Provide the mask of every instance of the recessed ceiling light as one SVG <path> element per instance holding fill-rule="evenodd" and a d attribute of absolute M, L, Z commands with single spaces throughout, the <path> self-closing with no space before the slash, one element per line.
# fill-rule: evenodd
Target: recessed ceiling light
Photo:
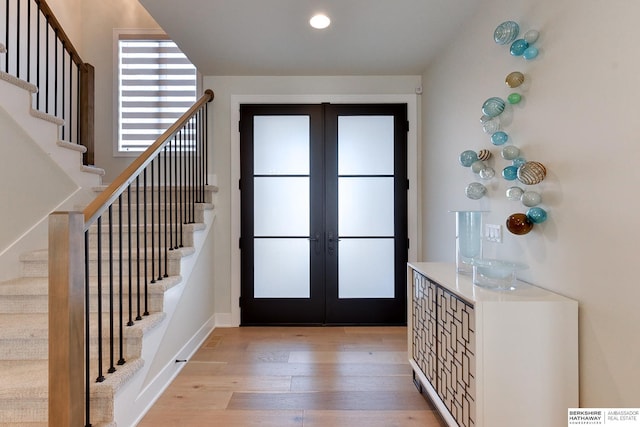
<path fill-rule="evenodd" d="M 330 24 L 330 18 L 323 14 L 317 14 L 311 18 L 309 22 L 312 27 L 318 29 L 322 29 L 327 28 Z"/>

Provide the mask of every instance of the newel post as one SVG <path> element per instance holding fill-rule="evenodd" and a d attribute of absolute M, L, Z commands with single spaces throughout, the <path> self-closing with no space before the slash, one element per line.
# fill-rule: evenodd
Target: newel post
<path fill-rule="evenodd" d="M 80 212 L 55 212 L 49 216 L 49 246 L 48 254 L 49 286 L 49 426 L 75 427 L 84 425 L 84 312 L 84 215 Z"/>

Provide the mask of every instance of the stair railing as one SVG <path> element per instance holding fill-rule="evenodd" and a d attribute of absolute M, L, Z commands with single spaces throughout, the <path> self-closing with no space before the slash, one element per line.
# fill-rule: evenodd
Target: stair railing
<path fill-rule="evenodd" d="M 0 57 L 0 70 L 9 75 L 31 84 L 32 89 L 35 93 L 32 107 L 36 110 L 59 119 L 61 124 L 60 136 L 61 140 L 82 145 L 86 148 L 83 158 L 83 164 L 94 165 L 94 67 L 83 61 L 45 0 L 0 0 L 0 48 L 5 51 Z"/>
<path fill-rule="evenodd" d="M 207 105 L 214 97 L 214 92 L 208 89 L 202 97 L 81 212 L 56 212 L 49 217 L 49 426 L 91 426 L 90 387 L 93 382 L 101 382 L 127 362 L 123 331 L 150 314 L 148 285 L 173 275 L 170 264 L 171 254 L 183 247 L 183 224 L 195 223 L 197 205 L 204 202 L 208 182 Z M 91 342 L 97 342 L 97 351 L 91 348 Z"/>

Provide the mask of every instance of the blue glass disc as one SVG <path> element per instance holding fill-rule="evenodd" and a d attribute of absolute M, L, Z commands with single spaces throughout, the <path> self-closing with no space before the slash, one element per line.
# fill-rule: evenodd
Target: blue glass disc
<path fill-rule="evenodd" d="M 523 58 L 527 60 L 531 60 L 537 57 L 539 52 L 537 48 L 534 46 L 529 46 L 523 53 Z"/>
<path fill-rule="evenodd" d="M 495 117 L 501 114 L 504 110 L 505 106 L 505 101 L 498 97 L 493 97 L 488 99 L 483 103 L 482 110 L 483 114 L 490 117 Z"/>
<path fill-rule="evenodd" d="M 539 207 L 533 207 L 528 210 L 526 214 L 529 220 L 535 224 L 538 224 L 543 222 L 546 221 L 547 217 L 547 212 L 543 209 Z"/>
<path fill-rule="evenodd" d="M 512 21 L 505 21 L 496 27 L 494 34 L 494 40 L 497 44 L 504 45 L 510 43 L 514 41 L 518 35 L 519 31 L 519 26 L 516 22 Z"/>
<path fill-rule="evenodd" d="M 465 167 L 469 167 L 475 162 L 479 159 L 476 152 L 472 150 L 466 150 L 461 153 L 459 157 L 459 161 L 461 165 Z"/>
<path fill-rule="evenodd" d="M 503 169 L 502 174 L 502 175 L 505 180 L 512 181 L 516 179 L 517 177 L 517 170 L 518 168 L 514 166 L 508 166 Z"/>
<path fill-rule="evenodd" d="M 516 56 L 522 56 L 527 48 L 529 47 L 529 43 L 525 40 L 523 39 L 519 39 L 514 41 L 511 45 L 510 50 L 511 55 Z"/>
<path fill-rule="evenodd" d="M 492 134 L 491 139 L 492 144 L 497 146 L 502 145 L 506 143 L 508 139 L 508 134 L 502 131 L 499 131 Z"/>

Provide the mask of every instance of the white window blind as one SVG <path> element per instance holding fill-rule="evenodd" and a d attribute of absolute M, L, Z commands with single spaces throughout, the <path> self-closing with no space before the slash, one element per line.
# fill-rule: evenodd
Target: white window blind
<path fill-rule="evenodd" d="M 143 151 L 150 145 L 188 109 L 196 101 L 196 68 L 171 40 L 149 37 L 119 35 L 119 128 L 118 151 L 123 152 Z"/>

